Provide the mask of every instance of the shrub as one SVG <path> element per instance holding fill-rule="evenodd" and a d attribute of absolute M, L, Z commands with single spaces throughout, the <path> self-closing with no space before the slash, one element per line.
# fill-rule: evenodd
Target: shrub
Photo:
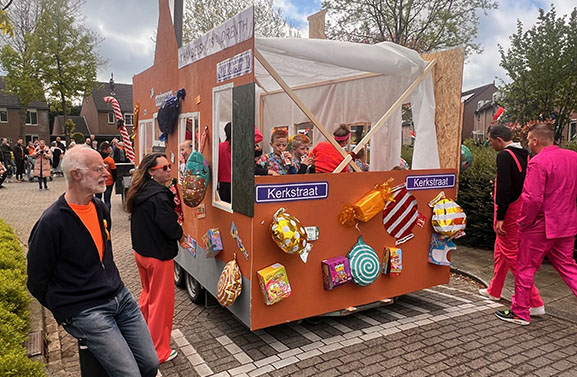
<path fill-rule="evenodd" d="M 466 236 L 459 239 L 459 243 L 473 247 L 492 249 L 495 239 L 495 235 L 493 229 L 493 201 L 492 197 L 493 185 L 496 174 L 496 152 L 489 147 L 480 146 L 476 146 L 472 139 L 467 139 L 464 144 L 470 149 L 473 156 L 473 161 L 471 166 L 459 175 L 459 190 L 457 203 L 462 207 L 467 216 L 467 221 Z"/>
<path fill-rule="evenodd" d="M 30 299 L 26 287 L 26 261 L 20 244 L 12 229 L 0 219 L 0 376 L 15 377 L 38 377 L 45 376 L 42 364 L 28 359 L 25 348 L 23 344 L 27 337 L 29 312 L 28 307 Z"/>

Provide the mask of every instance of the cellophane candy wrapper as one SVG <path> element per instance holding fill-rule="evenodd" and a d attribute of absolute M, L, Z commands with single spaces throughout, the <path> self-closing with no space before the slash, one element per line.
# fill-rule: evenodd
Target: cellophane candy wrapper
<path fill-rule="evenodd" d="M 273 216 L 273 221 L 271 224 L 271 234 L 273 239 L 284 252 L 290 254 L 298 254 L 305 263 L 306 263 L 308 255 L 312 246 L 308 241 L 305 229 L 297 218 L 285 212 L 285 208 L 280 208 Z"/>
<path fill-rule="evenodd" d="M 233 259 L 226 264 L 220 276 L 217 287 L 217 299 L 222 306 L 227 307 L 233 304 L 242 291 L 242 277 L 240 269 L 235 259 Z"/>
<path fill-rule="evenodd" d="M 257 272 L 257 274 L 259 283 L 263 296 L 264 301 L 266 305 L 272 305 L 290 296 L 291 292 L 291 289 L 285 267 L 281 263 L 276 263 Z"/>
<path fill-rule="evenodd" d="M 458 238 L 464 234 L 464 230 L 466 226 L 466 215 L 461 207 L 454 201 L 445 197 L 444 192 L 440 192 L 434 199 L 429 202 L 429 206 L 433 208 L 433 212 L 431 222 L 435 231 L 449 238 Z"/>
<path fill-rule="evenodd" d="M 182 195 L 182 201 L 188 206 L 193 208 L 199 205 L 204 198 L 210 177 L 209 168 L 208 164 L 201 152 L 193 151 L 186 162 L 185 169 L 181 177 Z"/>
<path fill-rule="evenodd" d="M 184 218 L 183 219 L 183 214 L 180 196 L 177 189 L 176 185 L 177 181 L 176 178 L 173 178 L 170 185 L 168 187 L 173 194 L 174 195 L 175 211 L 177 213 L 178 219 L 178 223 L 182 225 Z"/>
<path fill-rule="evenodd" d="M 339 221 L 342 225 L 350 227 L 354 226 L 357 221 L 366 222 L 373 218 L 376 214 L 380 213 L 388 202 L 394 200 L 392 190 L 389 184 L 392 180 L 392 179 L 382 184 L 378 184 L 352 205 L 346 203 L 345 205 L 339 214 Z"/>
<path fill-rule="evenodd" d="M 341 256 L 337 256 L 321 261 L 324 289 L 331 290 L 337 286 L 345 284 L 352 280 L 352 276 L 351 272 L 348 258 Z"/>

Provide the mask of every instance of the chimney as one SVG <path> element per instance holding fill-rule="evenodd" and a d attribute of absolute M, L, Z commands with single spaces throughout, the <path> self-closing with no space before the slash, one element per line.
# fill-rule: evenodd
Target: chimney
<path fill-rule="evenodd" d="M 325 28 L 325 18 L 326 10 L 320 10 L 320 11 L 308 17 L 307 19 L 309 22 L 309 38 L 318 39 L 326 39 Z"/>
<path fill-rule="evenodd" d="M 178 47 L 182 47 L 182 43 L 183 21 L 183 0 L 174 0 L 174 29 Z"/>

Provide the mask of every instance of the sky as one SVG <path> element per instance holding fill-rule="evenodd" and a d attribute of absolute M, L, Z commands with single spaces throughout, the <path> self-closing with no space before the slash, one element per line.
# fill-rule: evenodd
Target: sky
<path fill-rule="evenodd" d="M 103 39 L 99 48 L 101 56 L 107 60 L 109 64 L 98 71 L 98 81 L 109 81 L 112 72 L 117 83 L 132 83 L 132 77 L 153 65 L 154 51 L 154 35 L 158 19 L 158 0 L 91 0 L 86 2 L 83 9 L 86 17 L 83 23 L 87 27 L 97 32 Z M 484 50 L 481 54 L 474 54 L 467 58 L 464 69 L 463 91 L 494 82 L 499 86 L 502 80 L 508 81 L 505 71 L 499 67 L 500 57 L 498 50 L 498 43 L 507 49 L 509 45 L 509 36 L 516 32 L 517 19 L 521 21 L 525 30 L 531 27 L 536 21 L 540 7 L 548 11 L 553 3 L 559 15 L 568 15 L 577 4 L 574 0 L 500 0 L 498 9 L 488 11 L 488 15 L 480 14 L 479 30 L 476 42 L 481 44 Z M 321 6 L 320 0 L 273 0 L 275 5 L 282 10 L 284 16 L 300 30 L 303 37 L 308 36 L 308 16 L 320 10 Z"/>

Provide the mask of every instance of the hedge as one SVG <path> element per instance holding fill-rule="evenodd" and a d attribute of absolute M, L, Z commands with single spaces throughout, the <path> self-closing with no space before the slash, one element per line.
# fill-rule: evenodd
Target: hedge
<path fill-rule="evenodd" d="M 27 338 L 29 327 L 28 323 L 29 317 L 28 307 L 30 300 L 26 287 L 26 261 L 20 244 L 12 229 L 0 219 L 0 376 L 13 377 L 30 377 L 45 376 L 43 364 L 30 360 L 27 356 L 24 344 Z"/>
<path fill-rule="evenodd" d="M 464 143 L 471 151 L 473 158 L 472 165 L 466 170 L 460 173 L 459 180 L 459 189 L 457 202 L 463 209 L 467 216 L 466 236 L 459 239 L 458 243 L 468 246 L 481 248 L 492 249 L 495 241 L 495 234 L 493 230 L 493 203 L 492 192 L 494 188 L 494 181 L 496 174 L 496 152 L 489 147 L 475 145 L 472 139 L 468 139 Z"/>

